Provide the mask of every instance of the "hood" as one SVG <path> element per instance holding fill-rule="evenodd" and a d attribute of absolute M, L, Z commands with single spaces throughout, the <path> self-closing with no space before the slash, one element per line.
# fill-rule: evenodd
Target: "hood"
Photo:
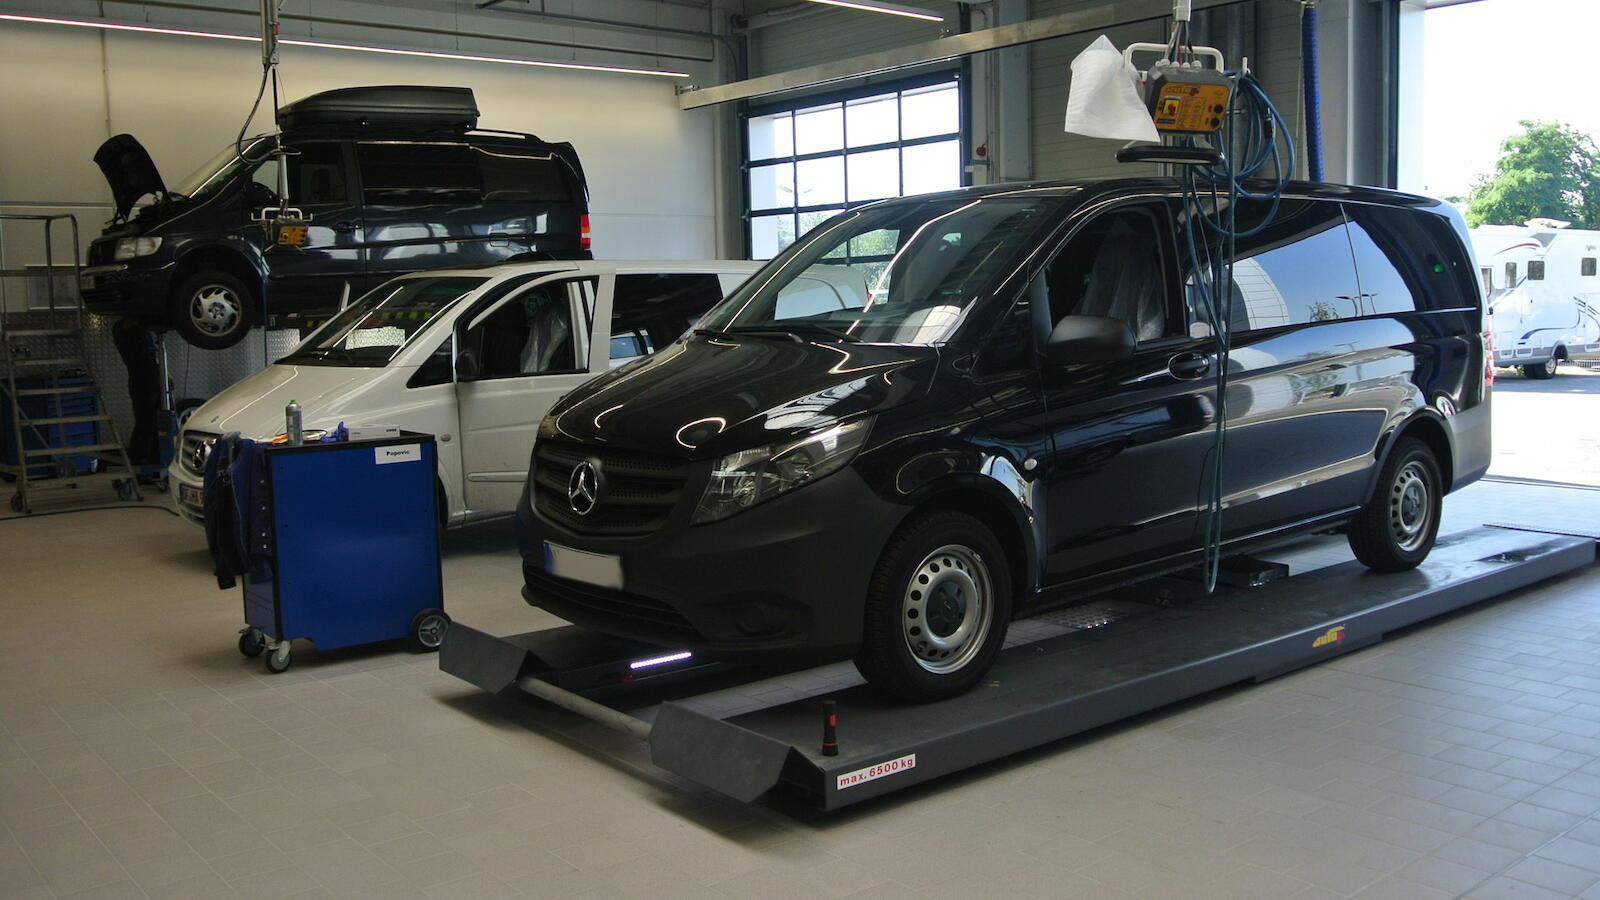
<path fill-rule="evenodd" d="M 120 134 L 110 138 L 101 145 L 94 155 L 93 160 L 103 173 L 111 189 L 117 218 L 126 218 L 136 201 L 147 194 L 165 195 L 165 186 L 153 162 L 145 149 L 131 134 Z"/>
<path fill-rule="evenodd" d="M 824 427 L 832 422 L 897 406 L 925 393 L 938 355 L 934 348 L 879 345 L 800 342 L 785 338 L 738 336 L 695 336 L 656 355 L 593 379 L 557 403 L 540 434 L 697 460 L 755 447 Z"/>
<path fill-rule="evenodd" d="M 196 410 L 188 421 L 187 429 L 217 434 L 237 431 L 244 437 L 258 440 L 273 437 L 285 430 L 285 408 L 291 400 L 300 403 L 304 428 L 331 428 L 365 405 L 361 402 L 369 387 L 390 370 L 382 369 L 274 364 L 224 390 Z"/>

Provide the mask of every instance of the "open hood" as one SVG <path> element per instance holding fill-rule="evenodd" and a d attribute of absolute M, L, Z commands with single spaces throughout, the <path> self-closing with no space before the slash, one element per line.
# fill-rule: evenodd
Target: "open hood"
<path fill-rule="evenodd" d="M 101 145 L 92 158 L 102 171 L 112 191 L 116 217 L 126 218 L 137 200 L 147 194 L 165 194 L 165 186 L 153 162 L 145 149 L 131 134 L 119 134 L 110 138 Z"/>

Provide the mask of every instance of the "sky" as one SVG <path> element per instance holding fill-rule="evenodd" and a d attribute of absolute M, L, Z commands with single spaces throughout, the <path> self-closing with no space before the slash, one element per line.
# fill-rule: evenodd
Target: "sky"
<path fill-rule="evenodd" d="M 1434 196 L 1465 195 L 1478 177 L 1491 172 L 1501 140 L 1519 130 L 1517 123 L 1523 119 L 1563 121 L 1600 140 L 1600 62 L 1595 47 L 1573 42 L 1600 36 L 1600 0 L 1481 0 L 1427 11 L 1424 22 L 1423 165 L 1424 192 Z"/>

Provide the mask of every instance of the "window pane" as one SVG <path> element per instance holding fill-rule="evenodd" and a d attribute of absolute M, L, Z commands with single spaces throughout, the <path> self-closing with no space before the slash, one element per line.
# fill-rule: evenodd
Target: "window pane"
<path fill-rule="evenodd" d="M 1505 284 L 1507 288 L 1515 288 L 1518 284 L 1518 266 L 1516 262 L 1507 262 L 1505 265 Z"/>
<path fill-rule="evenodd" d="M 897 148 L 864 153 L 850 154 L 847 158 L 848 182 L 848 199 L 851 203 L 899 196 L 899 172 L 900 152 Z"/>
<path fill-rule="evenodd" d="M 580 370 L 575 353 L 569 295 L 564 282 L 534 287 L 507 301 L 469 328 L 464 336 L 462 351 L 475 361 L 478 377 L 489 378 Z"/>
<path fill-rule="evenodd" d="M 836 150 L 843 148 L 843 111 L 840 103 L 795 112 L 795 149 L 797 154 L 803 154 Z"/>
<path fill-rule="evenodd" d="M 366 203 L 373 205 L 394 206 L 481 202 L 482 180 L 476 155 L 468 146 L 452 144 L 359 144 L 357 152 Z"/>
<path fill-rule="evenodd" d="M 1595 276 L 1597 269 L 1596 265 L 1597 261 L 1594 257 L 1587 257 L 1581 259 L 1581 276 Z"/>
<path fill-rule="evenodd" d="M 905 195 L 957 189 L 961 186 L 961 168 L 959 140 L 903 148 L 903 182 Z"/>
<path fill-rule="evenodd" d="M 799 162 L 796 171 L 798 206 L 811 206 L 841 203 L 845 201 L 844 178 L 844 158 L 837 156 Z"/>
<path fill-rule="evenodd" d="M 795 206 L 794 163 L 782 163 L 774 165 L 751 167 L 749 175 L 749 200 L 751 209 L 773 209 L 791 207 Z"/>
<path fill-rule="evenodd" d="M 1417 305 L 1401 274 L 1360 223 L 1352 222 L 1349 226 L 1351 245 L 1354 252 L 1361 293 L 1362 314 L 1366 315 L 1415 311 Z"/>
<path fill-rule="evenodd" d="M 1231 327 L 1240 330 L 1347 318 L 1370 313 L 1359 297 L 1359 283 L 1350 252 L 1350 242 L 1338 204 L 1310 201 L 1284 201 L 1268 228 L 1239 242 L 1233 274 L 1235 285 Z M 1242 200 L 1238 216 L 1242 221 L 1259 222 L 1264 218 L 1266 203 Z M 1196 315 L 1196 321 L 1205 321 L 1204 315 Z"/>
<path fill-rule="evenodd" d="M 297 146 L 300 155 L 289 157 L 290 161 L 292 199 L 307 204 L 344 203 L 347 199 L 342 145 L 337 143 L 310 143 Z M 276 177 L 275 166 L 271 176 Z M 276 183 L 270 186 L 275 191 Z"/>
<path fill-rule="evenodd" d="M 1157 219 L 1149 211 L 1143 209 L 1111 212 L 1094 219 L 1084 227 L 1045 270 L 1051 326 L 1068 314 L 1110 317 L 1126 322 L 1140 341 L 1159 339 L 1169 332 L 1168 294 L 1163 282 Z"/>
<path fill-rule="evenodd" d="M 722 289 L 720 279 L 714 274 L 624 275 L 616 278 L 610 336 L 609 358 L 616 362 L 652 353 L 677 339 L 707 310 L 722 298 Z"/>
<path fill-rule="evenodd" d="M 949 83 L 905 92 L 902 96 L 901 105 L 902 135 L 904 139 L 956 133 L 959 129 L 959 96 L 955 83 Z"/>
<path fill-rule="evenodd" d="M 794 151 L 793 136 L 793 115 L 786 112 L 780 114 L 751 118 L 747 124 L 750 160 L 792 156 Z"/>
<path fill-rule="evenodd" d="M 853 147 L 892 142 L 898 138 L 898 107 L 896 95 L 889 94 L 847 102 L 846 108 L 846 127 L 848 146 Z"/>
<path fill-rule="evenodd" d="M 799 225 L 799 233 L 803 235 L 810 230 L 843 210 L 839 209 L 802 213 L 798 215 Z"/>
<path fill-rule="evenodd" d="M 1544 280 L 1544 270 L 1545 264 L 1543 260 L 1533 260 L 1528 263 L 1527 279 L 1531 281 L 1535 281 Z"/>
<path fill-rule="evenodd" d="M 572 180 L 560 159 L 546 152 L 521 153 L 503 147 L 475 148 L 482 172 L 485 203 L 571 202 L 574 194 Z"/>
<path fill-rule="evenodd" d="M 770 259 L 795 240 L 795 220 L 792 214 L 754 217 L 751 221 L 751 255 L 753 259 Z"/>

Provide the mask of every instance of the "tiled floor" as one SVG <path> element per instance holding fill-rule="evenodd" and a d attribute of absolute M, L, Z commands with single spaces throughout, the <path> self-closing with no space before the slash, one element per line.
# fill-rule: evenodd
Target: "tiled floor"
<path fill-rule="evenodd" d="M 807 897 L 1338 897 L 1600 897 L 1600 574 L 1591 569 L 1409 631 L 1373 648 L 1255 687 L 1235 688 L 826 818 L 785 799 L 746 808 L 693 788 L 650 766 L 640 745 L 528 698 L 492 699 L 437 671 L 433 658 L 386 649 L 324 653 L 301 647 L 290 672 L 272 677 L 234 650 L 238 596 L 213 588 L 198 531 L 155 510 L 115 510 L 0 524 L 0 897 Z M 445 587 L 452 614 L 488 631 L 523 631 L 554 621 L 516 600 L 517 566 L 504 525 L 451 535 Z M 1483 521 L 1554 520 L 1573 530 L 1600 527 L 1600 493 L 1484 482 L 1450 501 L 1450 529 Z M 1345 558 L 1334 541 L 1303 547 L 1299 565 Z"/>

